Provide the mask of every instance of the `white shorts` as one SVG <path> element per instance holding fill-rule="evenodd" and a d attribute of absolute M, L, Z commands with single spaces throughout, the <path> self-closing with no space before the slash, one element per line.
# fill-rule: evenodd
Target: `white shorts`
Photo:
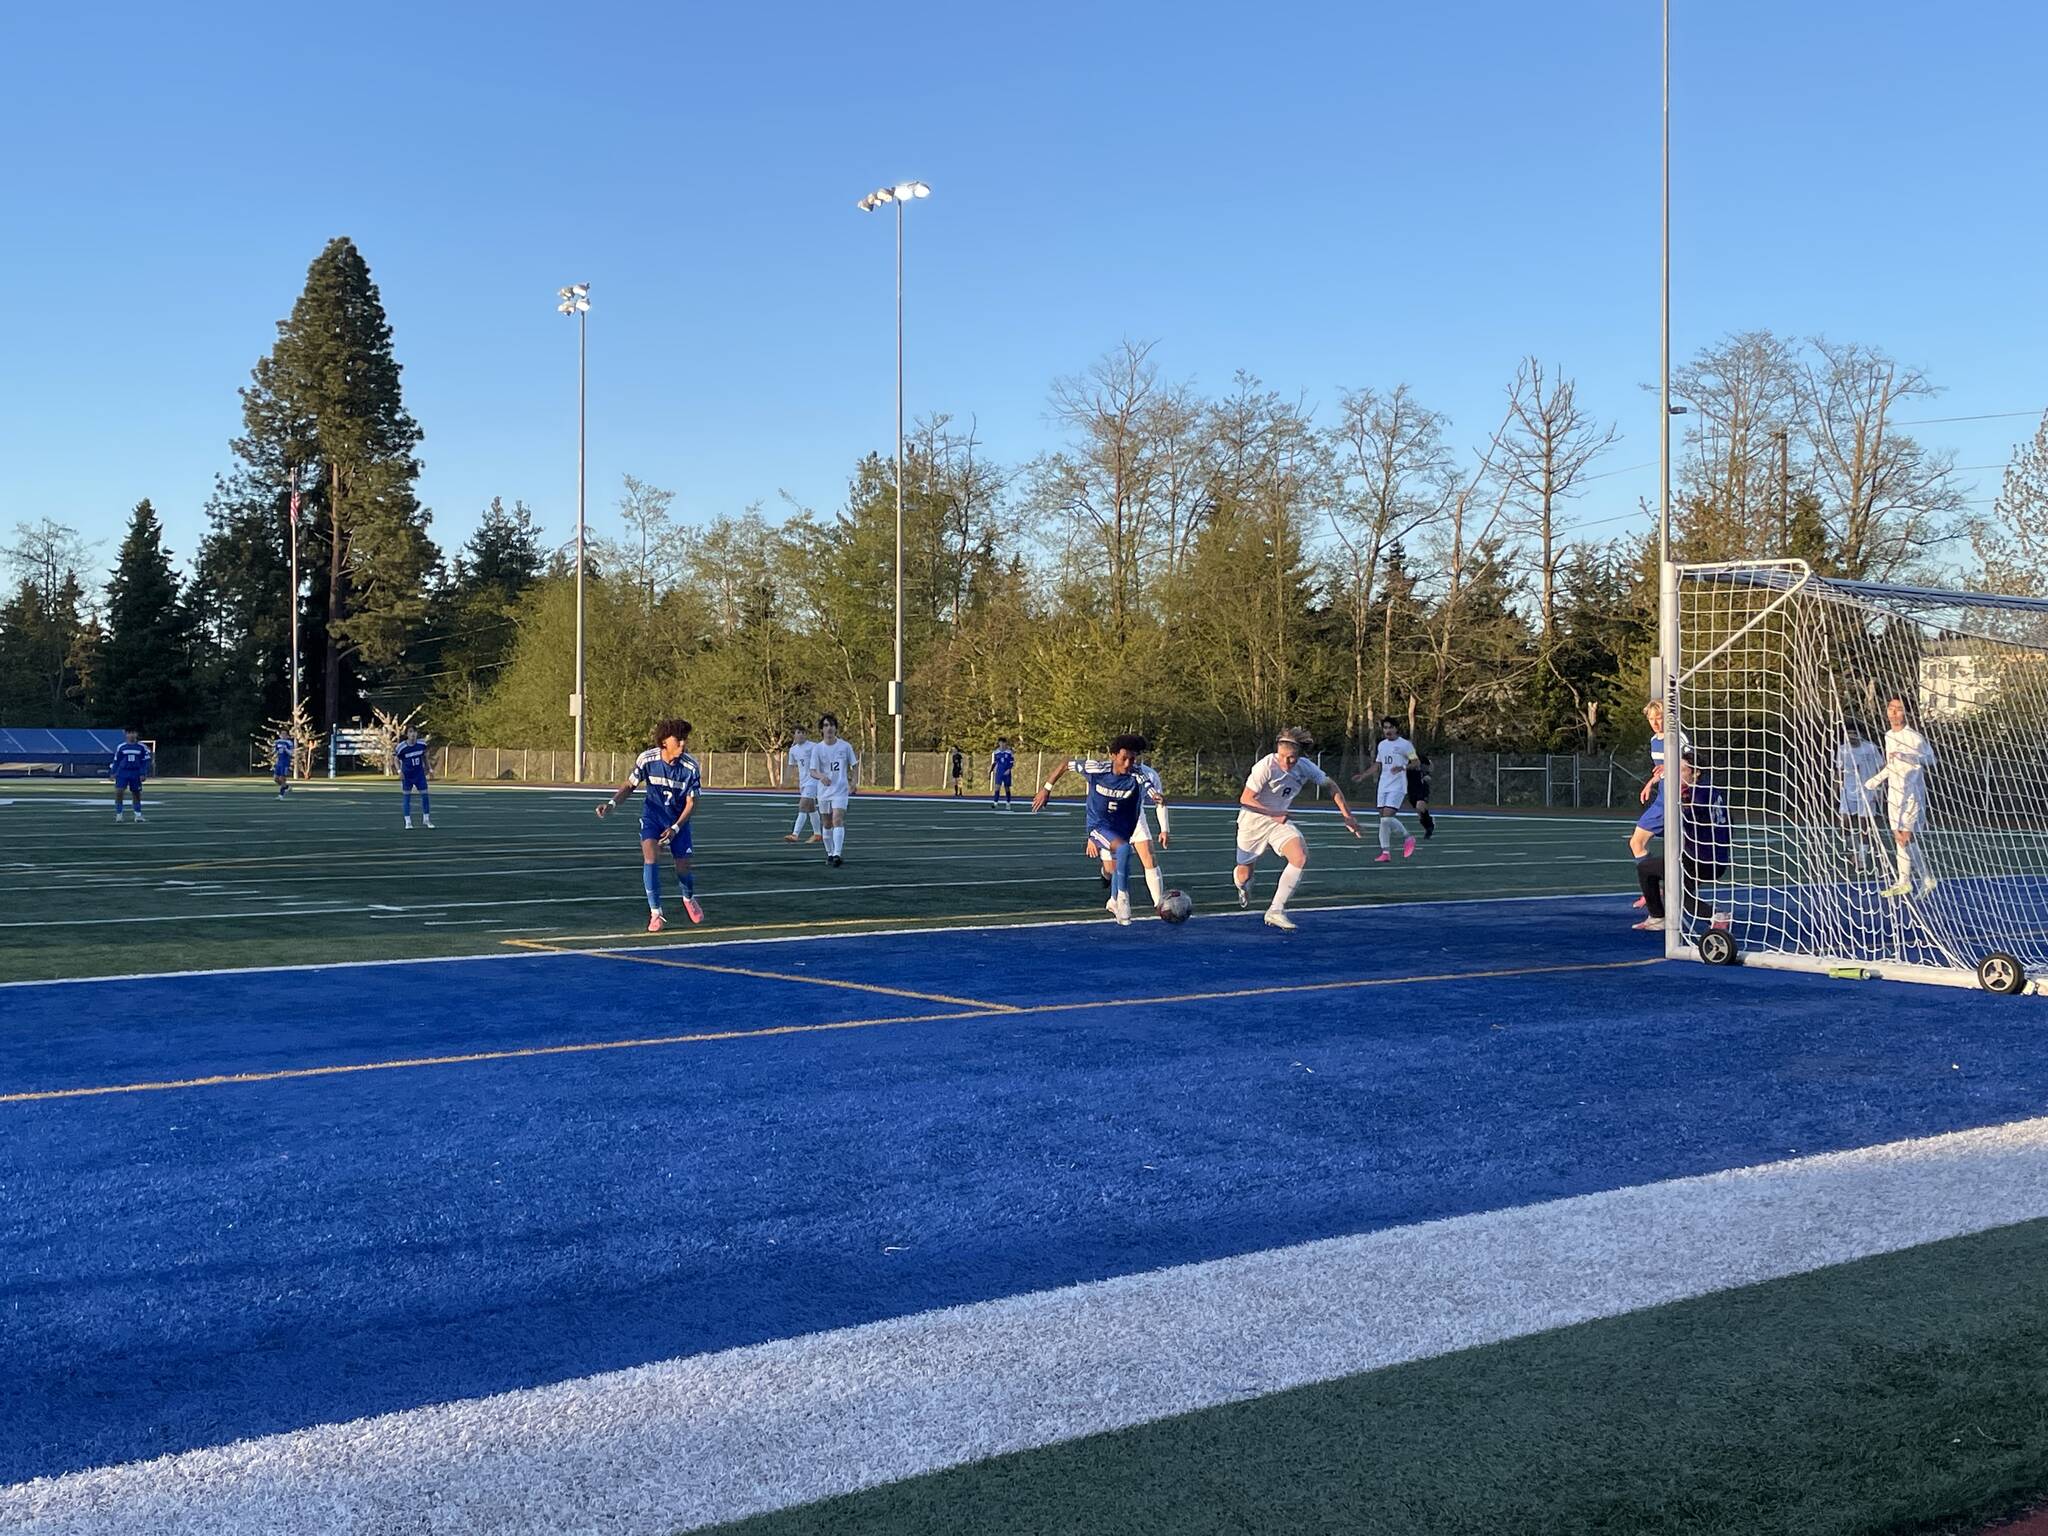
<path fill-rule="evenodd" d="M 1901 795 L 1891 797 L 1891 823 L 1894 831 L 1916 835 L 1924 816 L 1924 802 L 1923 797 Z"/>
<path fill-rule="evenodd" d="M 1149 830 L 1147 816 L 1141 808 L 1135 829 L 1130 838 L 1131 844 L 1150 843 L 1153 839 Z"/>
<path fill-rule="evenodd" d="M 1240 811 L 1236 837 L 1236 860 L 1239 865 L 1250 865 L 1269 850 L 1280 854 L 1288 845 L 1302 843 L 1302 835 L 1293 824 L 1256 812 Z"/>
<path fill-rule="evenodd" d="M 815 792 L 815 798 L 820 812 L 845 812 L 851 797 L 849 789 L 843 786 L 833 787 L 820 785 Z"/>

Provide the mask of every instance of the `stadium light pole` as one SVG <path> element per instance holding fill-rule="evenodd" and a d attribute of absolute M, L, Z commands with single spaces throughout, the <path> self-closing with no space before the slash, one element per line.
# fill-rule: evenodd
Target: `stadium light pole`
<path fill-rule="evenodd" d="M 904 472 L 904 285 L 904 204 L 930 196 L 930 187 L 921 181 L 906 181 L 874 191 L 858 201 L 857 208 L 868 213 L 893 202 L 896 210 L 896 506 L 894 600 L 894 674 L 889 691 L 889 708 L 894 727 L 892 786 L 897 792 L 903 790 L 904 722 L 903 484 Z"/>
<path fill-rule="evenodd" d="M 575 577 L 575 653 L 572 707 L 575 758 L 573 782 L 584 783 L 586 738 L 585 701 L 585 544 L 587 324 L 589 283 L 568 285 L 558 290 L 558 312 L 578 320 L 578 470 Z"/>

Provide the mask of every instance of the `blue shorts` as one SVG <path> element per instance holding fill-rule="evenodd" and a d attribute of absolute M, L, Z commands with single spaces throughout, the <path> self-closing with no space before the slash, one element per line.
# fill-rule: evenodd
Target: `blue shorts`
<path fill-rule="evenodd" d="M 143 783 L 143 778 L 140 774 L 128 773 L 116 773 L 114 777 L 114 787 L 119 791 L 139 791 Z"/>
<path fill-rule="evenodd" d="M 1088 837 L 1105 854 L 1112 852 L 1114 844 L 1119 841 L 1129 844 L 1135 832 L 1135 824 L 1130 831 L 1121 831 L 1107 824 L 1096 824 L 1088 827 Z"/>
<path fill-rule="evenodd" d="M 995 775 L 992 781 L 992 787 L 1006 789 L 1011 787 L 1012 780 L 1010 775 Z"/>
<path fill-rule="evenodd" d="M 428 790 L 428 782 L 424 774 L 401 774 L 401 787 L 403 791 L 410 792 L 415 791 L 423 793 Z"/>
<path fill-rule="evenodd" d="M 692 822 L 686 821 L 675 832 L 668 845 L 669 851 L 673 857 L 688 857 L 692 847 Z M 669 824 L 662 818 L 643 814 L 640 832 L 642 840 L 659 840 Z"/>

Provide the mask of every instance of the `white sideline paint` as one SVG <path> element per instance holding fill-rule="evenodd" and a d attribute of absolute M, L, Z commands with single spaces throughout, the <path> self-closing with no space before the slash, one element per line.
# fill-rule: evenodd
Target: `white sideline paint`
<path fill-rule="evenodd" d="M 657 1536 L 856 1490 L 967 1462 L 2048 1216 L 2048 1119 L 2038 1119 L 1272 1250 L 914 1316 L 0 1488 L 0 1525 L 16 1536 L 263 1536 L 278 1531 L 468 1533 L 544 1536 L 571 1530 Z"/>
<path fill-rule="evenodd" d="M 18 988 L 103 985 L 221 975 L 249 976 L 399 966 L 451 965 L 510 960 L 555 960 L 594 953 L 683 947 L 671 944 L 631 944 L 632 934 L 616 935 L 622 942 L 604 947 L 554 951 L 517 950 L 505 952 L 321 962 L 268 966 L 222 967 L 9 981 L 0 983 L 0 991 Z M 686 946 L 692 954 L 705 949 L 815 941 L 999 931 L 1028 928 L 1102 927 L 1103 918 L 1093 915 L 1072 918 L 1036 919 L 947 924 L 941 921 L 909 927 L 801 932 L 768 936 L 695 941 Z M 1334 913 L 1453 906 L 1612 899 L 1626 891 L 1573 891 L 1548 894 L 1315 905 L 1313 899 L 1295 902 L 1290 910 Z M 374 906 L 363 910 L 408 915 L 446 910 L 429 904 L 414 909 Z M 1205 919 L 1262 917 L 1261 910 L 1212 912 Z"/>

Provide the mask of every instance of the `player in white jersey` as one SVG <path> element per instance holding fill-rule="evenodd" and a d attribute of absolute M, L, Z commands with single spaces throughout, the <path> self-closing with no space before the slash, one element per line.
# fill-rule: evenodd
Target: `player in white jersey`
<path fill-rule="evenodd" d="M 1271 927 L 1292 931 L 1298 926 L 1286 915 L 1285 906 L 1301 880 L 1307 860 L 1306 842 L 1291 820 L 1294 798 L 1307 784 L 1329 784 L 1333 804 L 1351 835 L 1362 840 L 1362 831 L 1340 791 L 1319 767 L 1301 755 L 1314 739 L 1305 729 L 1290 728 L 1280 731 L 1275 751 L 1255 764 L 1240 795 L 1234 882 L 1240 906 L 1248 906 L 1253 865 L 1269 849 L 1287 861 L 1263 921 Z"/>
<path fill-rule="evenodd" d="M 798 808 L 792 831 L 782 839 L 789 844 L 799 842 L 807 820 L 813 830 L 809 842 L 823 841 L 823 828 L 816 795 L 817 786 L 812 766 L 817 744 L 810 741 L 805 726 L 798 725 L 793 728 L 791 745 L 788 749 L 786 777 L 798 794 Z"/>
<path fill-rule="evenodd" d="M 839 723 L 835 715 L 827 713 L 820 717 L 820 739 L 812 745 L 811 760 L 818 807 L 823 817 L 823 833 L 828 865 L 838 868 L 843 862 L 844 816 L 851 797 L 857 789 L 858 758 L 851 745 L 839 736 Z"/>
<path fill-rule="evenodd" d="M 1401 732 L 1399 722 L 1393 717 L 1384 717 L 1381 722 L 1382 738 L 1374 750 L 1378 781 L 1376 802 L 1378 810 L 1380 852 L 1375 862 L 1391 862 L 1391 835 L 1397 827 L 1403 836 L 1402 858 L 1411 858 L 1417 843 L 1400 819 L 1399 811 L 1409 792 L 1409 771 L 1420 766 L 1420 758 L 1414 746 Z M 1363 769 L 1352 782 L 1361 782 L 1365 776 Z"/>
<path fill-rule="evenodd" d="M 1163 852 L 1170 843 L 1169 816 L 1161 778 L 1151 765 L 1139 761 L 1132 770 L 1145 783 L 1136 824 L 1130 840 L 1142 868 L 1155 913 L 1164 905 L 1164 878 L 1154 850 L 1154 840 L 1148 825 L 1147 808 L 1158 818 L 1159 830 L 1155 847 Z M 1084 853 L 1091 857 L 1100 856 L 1103 884 L 1108 887 L 1113 882 L 1113 858 L 1091 838 L 1084 842 Z"/>
<path fill-rule="evenodd" d="M 1849 863 L 1859 876 L 1864 872 L 1866 848 L 1876 849 L 1878 842 L 1876 821 L 1884 800 L 1882 793 L 1866 787 L 1866 781 L 1880 776 L 1884 761 L 1883 750 L 1870 741 L 1859 724 L 1850 721 L 1845 728 L 1845 739 L 1835 752 L 1840 784 L 1839 812 L 1847 838 Z"/>
<path fill-rule="evenodd" d="M 1884 789 L 1896 847 L 1897 875 L 1895 883 L 1880 894 L 1900 898 L 1912 894 L 1914 878 L 1919 878 L 1918 895 L 1929 896 L 1938 884 L 1926 865 L 1920 837 L 1926 814 L 1925 770 L 1936 765 L 1936 757 L 1925 737 L 1908 723 L 1907 705 L 1900 696 L 1887 700 L 1888 728 L 1884 740 L 1885 765 L 1863 783 L 1868 790 Z"/>

